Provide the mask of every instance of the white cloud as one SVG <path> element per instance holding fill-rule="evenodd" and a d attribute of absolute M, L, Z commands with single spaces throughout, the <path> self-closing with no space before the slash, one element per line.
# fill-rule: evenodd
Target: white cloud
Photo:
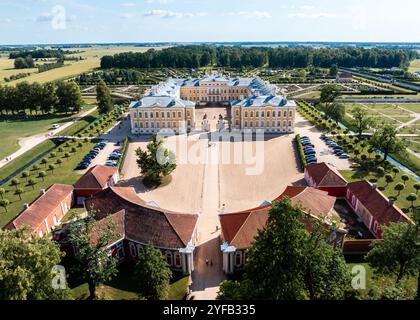
<path fill-rule="evenodd" d="M 305 13 L 302 12 L 298 13 L 290 13 L 289 12 L 288 17 L 292 18 L 311 19 L 331 18 L 333 18 L 337 17 L 337 15 L 333 13 Z"/>
<path fill-rule="evenodd" d="M 272 16 L 269 12 L 265 11 L 240 11 L 238 12 L 229 12 L 228 15 L 233 16 L 238 16 L 247 18 L 264 19 L 270 19 Z"/>
<path fill-rule="evenodd" d="M 145 0 L 146 3 L 157 3 L 164 4 L 172 2 L 174 0 Z"/>
<path fill-rule="evenodd" d="M 131 2 L 125 2 L 127 3 L 122 3 L 121 6 L 126 7 L 134 7 L 137 5 L 135 3 Z"/>
<path fill-rule="evenodd" d="M 120 14 L 119 16 L 121 19 L 128 20 L 135 17 L 137 15 L 130 13 L 122 13 L 124 14 Z"/>
<path fill-rule="evenodd" d="M 304 5 L 300 6 L 300 9 L 305 10 L 311 10 L 315 9 L 315 6 L 309 5 Z"/>
<path fill-rule="evenodd" d="M 191 18 L 195 16 L 202 16 L 207 14 L 205 13 L 199 13 L 181 12 L 177 12 L 164 10 L 160 10 L 154 9 L 156 10 L 152 10 L 144 12 L 143 15 L 147 17 L 151 17 L 170 18 Z"/>
<path fill-rule="evenodd" d="M 10 23 L 13 21 L 9 18 L 0 18 L 0 23 Z"/>

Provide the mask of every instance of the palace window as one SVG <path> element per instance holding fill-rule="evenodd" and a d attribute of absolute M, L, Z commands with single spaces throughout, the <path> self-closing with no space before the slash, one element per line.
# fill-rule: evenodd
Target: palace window
<path fill-rule="evenodd" d="M 134 112 L 134 118 L 137 118 L 137 112 Z"/>
<path fill-rule="evenodd" d="M 153 118 L 153 112 L 150 112 L 150 118 Z"/>
<path fill-rule="evenodd" d="M 286 127 L 287 125 L 287 121 L 284 121 L 283 123 L 283 127 Z"/>
<path fill-rule="evenodd" d="M 152 121 L 151 126 L 152 129 L 153 127 L 154 129 L 155 125 Z"/>
<path fill-rule="evenodd" d="M 137 250 L 135 244 L 134 244 L 130 242 L 129 246 L 130 254 L 133 257 L 137 257 Z"/>
<path fill-rule="evenodd" d="M 250 125 L 250 127 L 253 127 L 253 122 L 251 120 Z"/>
<path fill-rule="evenodd" d="M 148 118 L 148 112 L 145 112 L 145 118 Z"/>
<path fill-rule="evenodd" d="M 272 127 L 273 127 L 277 126 L 275 125 L 275 121 L 272 121 Z"/>
<path fill-rule="evenodd" d="M 181 257 L 180 253 L 176 253 L 174 254 L 175 256 L 175 265 L 178 269 L 179 268 L 182 266 Z"/>
<path fill-rule="evenodd" d="M 239 126 L 239 120 L 236 120 L 235 125 L 238 126 Z"/>
<path fill-rule="evenodd" d="M 236 112 L 236 116 L 239 116 L 239 110 L 237 108 Z"/>
<path fill-rule="evenodd" d="M 178 112 L 178 117 L 181 118 L 181 112 Z"/>
<path fill-rule="evenodd" d="M 174 265 L 173 264 L 173 257 L 171 252 L 167 251 L 165 255 L 167 264 L 170 266 Z"/>
<path fill-rule="evenodd" d="M 249 122 L 245 121 L 245 125 L 243 126 L 248 127 L 248 123 Z"/>
<path fill-rule="evenodd" d="M 259 111 L 256 111 L 256 117 L 259 117 L 260 113 L 259 115 Z"/>
<path fill-rule="evenodd" d="M 170 112 L 167 112 L 167 117 L 170 118 Z"/>
<path fill-rule="evenodd" d="M 143 128 L 143 124 L 144 123 L 140 122 L 140 128 Z"/>
<path fill-rule="evenodd" d="M 242 253 L 240 252 L 236 252 L 235 255 L 235 266 L 237 267 L 241 267 L 242 265 Z"/>
<path fill-rule="evenodd" d="M 282 116 L 281 115 L 281 111 L 278 111 L 278 117 Z"/>
<path fill-rule="evenodd" d="M 250 113 L 251 118 L 252 117 L 254 117 L 254 114 L 252 110 Z"/>
<path fill-rule="evenodd" d="M 137 128 L 138 128 L 138 124 L 136 123 L 134 123 L 134 127 Z"/>
<path fill-rule="evenodd" d="M 284 117 L 287 117 L 287 111 L 284 111 Z"/>
<path fill-rule="evenodd" d="M 174 119 L 176 116 L 176 112 L 173 112 L 172 115 Z"/>
<path fill-rule="evenodd" d="M 248 117 L 248 112 L 245 112 L 245 117 Z"/>
<path fill-rule="evenodd" d="M 149 128 L 149 124 L 150 123 L 146 122 L 146 128 Z"/>
<path fill-rule="evenodd" d="M 272 117 L 275 117 L 276 114 L 275 111 L 272 111 Z"/>
<path fill-rule="evenodd" d="M 160 128 L 160 124 L 159 121 L 156 125 L 157 128 Z"/>
<path fill-rule="evenodd" d="M 292 122 L 290 120 L 289 122 L 289 127 L 293 126 L 292 125 Z"/>
<path fill-rule="evenodd" d="M 190 111 L 187 111 L 187 117 L 190 117 Z"/>
<path fill-rule="evenodd" d="M 261 113 L 261 117 L 265 117 L 265 112 L 263 110 Z"/>
<path fill-rule="evenodd" d="M 164 118 L 165 117 L 165 113 L 163 111 L 161 114 L 161 118 Z"/>
<path fill-rule="evenodd" d="M 139 112 L 139 118 L 142 118 L 143 113 L 141 112 Z"/>
<path fill-rule="evenodd" d="M 156 112 L 156 118 L 159 118 L 159 112 Z"/>
<path fill-rule="evenodd" d="M 293 111 L 289 111 L 291 112 L 289 114 L 291 118 L 293 115 Z"/>

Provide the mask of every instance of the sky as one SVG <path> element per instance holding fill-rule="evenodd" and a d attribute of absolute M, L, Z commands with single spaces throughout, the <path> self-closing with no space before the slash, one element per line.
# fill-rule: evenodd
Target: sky
<path fill-rule="evenodd" d="M 31 44 L 141 42 L 204 42 L 279 41 L 328 41 L 351 42 L 420 42 L 420 0 L 348 0 L 344 1 L 328 0 L 140 0 L 0 0 L 0 45 Z"/>

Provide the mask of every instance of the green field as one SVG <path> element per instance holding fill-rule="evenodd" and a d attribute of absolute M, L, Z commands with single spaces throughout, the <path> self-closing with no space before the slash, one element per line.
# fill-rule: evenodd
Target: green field
<path fill-rule="evenodd" d="M 73 184 L 79 179 L 80 175 L 74 170 L 76 166 L 89 151 L 91 150 L 95 143 L 90 141 L 87 142 L 80 140 L 73 142 L 68 142 L 68 146 L 62 144 L 63 151 L 59 152 L 58 147 L 55 147 L 54 143 L 49 140 L 27 152 L 4 167 L 0 169 L 0 176 L 1 180 L 5 179 L 18 170 L 39 157 L 41 155 L 48 151 L 50 152 L 43 158 L 49 161 L 47 165 L 41 164 L 41 158 L 35 164 L 39 166 L 41 170 L 35 170 L 32 165 L 26 170 L 30 175 L 29 179 L 34 179 L 37 183 L 33 187 L 28 185 L 27 180 L 20 175 L 16 177 L 20 183 L 18 187 L 23 188 L 24 194 L 19 197 L 15 192 L 17 187 L 11 185 L 11 180 L 0 187 L 6 190 L 4 198 L 10 200 L 10 205 L 6 208 L 0 208 L 0 228 L 8 222 L 22 211 L 25 203 L 31 204 L 39 195 L 41 189 L 48 189 L 53 183 Z M 77 123 L 67 129 L 72 131 L 68 134 L 73 134 L 81 130 L 78 123 Z M 57 166 L 53 172 L 48 169 L 48 164 L 54 164 Z M 90 115 L 86 117 L 86 125 L 95 119 Z M 39 171 L 45 171 L 47 175 L 43 180 L 39 175 Z M 95 128 L 88 129 L 88 134 L 95 134 Z M 58 158 L 62 161 L 61 165 L 57 164 Z M 105 126 L 104 130 L 110 127 L 112 123 Z M 64 156 L 67 152 L 71 156 L 67 158 Z M 56 154 L 54 158 L 52 155 L 52 151 Z M 80 142 L 83 146 L 77 146 Z M 74 147 L 76 152 L 71 151 Z"/>
<path fill-rule="evenodd" d="M 109 300 L 144 300 L 139 293 L 135 281 L 133 281 L 134 269 L 134 265 L 131 263 L 123 263 L 119 268 L 119 273 L 113 280 L 108 283 L 98 285 L 97 292 L 98 299 Z M 170 284 L 168 300 L 181 300 L 184 298 L 189 282 L 189 277 L 178 274 L 174 274 Z M 79 300 L 85 300 L 89 297 L 89 292 L 87 283 L 79 284 L 75 286 L 70 283 L 70 287 L 72 288 L 72 294 L 74 299 Z"/>
<path fill-rule="evenodd" d="M 420 71 L 420 59 L 419 59 L 412 61 L 409 68 L 409 72 L 413 73 L 417 71 Z"/>
<path fill-rule="evenodd" d="M 31 116 L 27 119 L 4 121 L 0 121 L 0 134 L 2 138 L 2 142 L 0 142 L 0 159 L 2 159 L 16 151 L 20 148 L 19 143 L 19 139 L 39 134 L 48 132 L 53 124 L 59 124 L 61 125 L 67 123 L 79 115 L 59 114 L 61 115 L 50 114 L 52 115 L 41 115 Z M 93 107 L 90 106 L 86 106 L 82 113 L 87 111 Z"/>

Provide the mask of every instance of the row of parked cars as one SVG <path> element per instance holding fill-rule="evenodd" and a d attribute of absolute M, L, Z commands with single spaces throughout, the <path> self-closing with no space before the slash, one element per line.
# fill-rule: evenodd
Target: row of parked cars
<path fill-rule="evenodd" d="M 120 150 L 119 149 L 115 149 L 109 156 L 108 159 L 105 164 L 105 166 L 114 167 L 115 167 L 118 165 L 118 161 L 121 157 L 122 155 Z"/>
<path fill-rule="evenodd" d="M 104 141 L 99 143 L 84 157 L 84 158 L 78 165 L 76 168 L 76 170 L 83 170 L 88 168 L 94 159 L 98 156 L 99 152 L 105 148 L 108 142 Z"/>
<path fill-rule="evenodd" d="M 339 145 L 332 139 L 327 137 L 323 134 L 320 138 L 324 141 L 329 148 L 333 151 L 335 155 L 341 159 L 349 159 L 349 155 L 344 152 L 343 148 Z"/>
<path fill-rule="evenodd" d="M 302 145 L 304 154 L 305 155 L 305 159 L 308 165 L 315 164 L 318 162 L 318 158 L 317 160 L 316 155 L 315 147 L 312 143 L 309 137 L 305 136 L 304 136 L 300 138 L 300 141 Z"/>

